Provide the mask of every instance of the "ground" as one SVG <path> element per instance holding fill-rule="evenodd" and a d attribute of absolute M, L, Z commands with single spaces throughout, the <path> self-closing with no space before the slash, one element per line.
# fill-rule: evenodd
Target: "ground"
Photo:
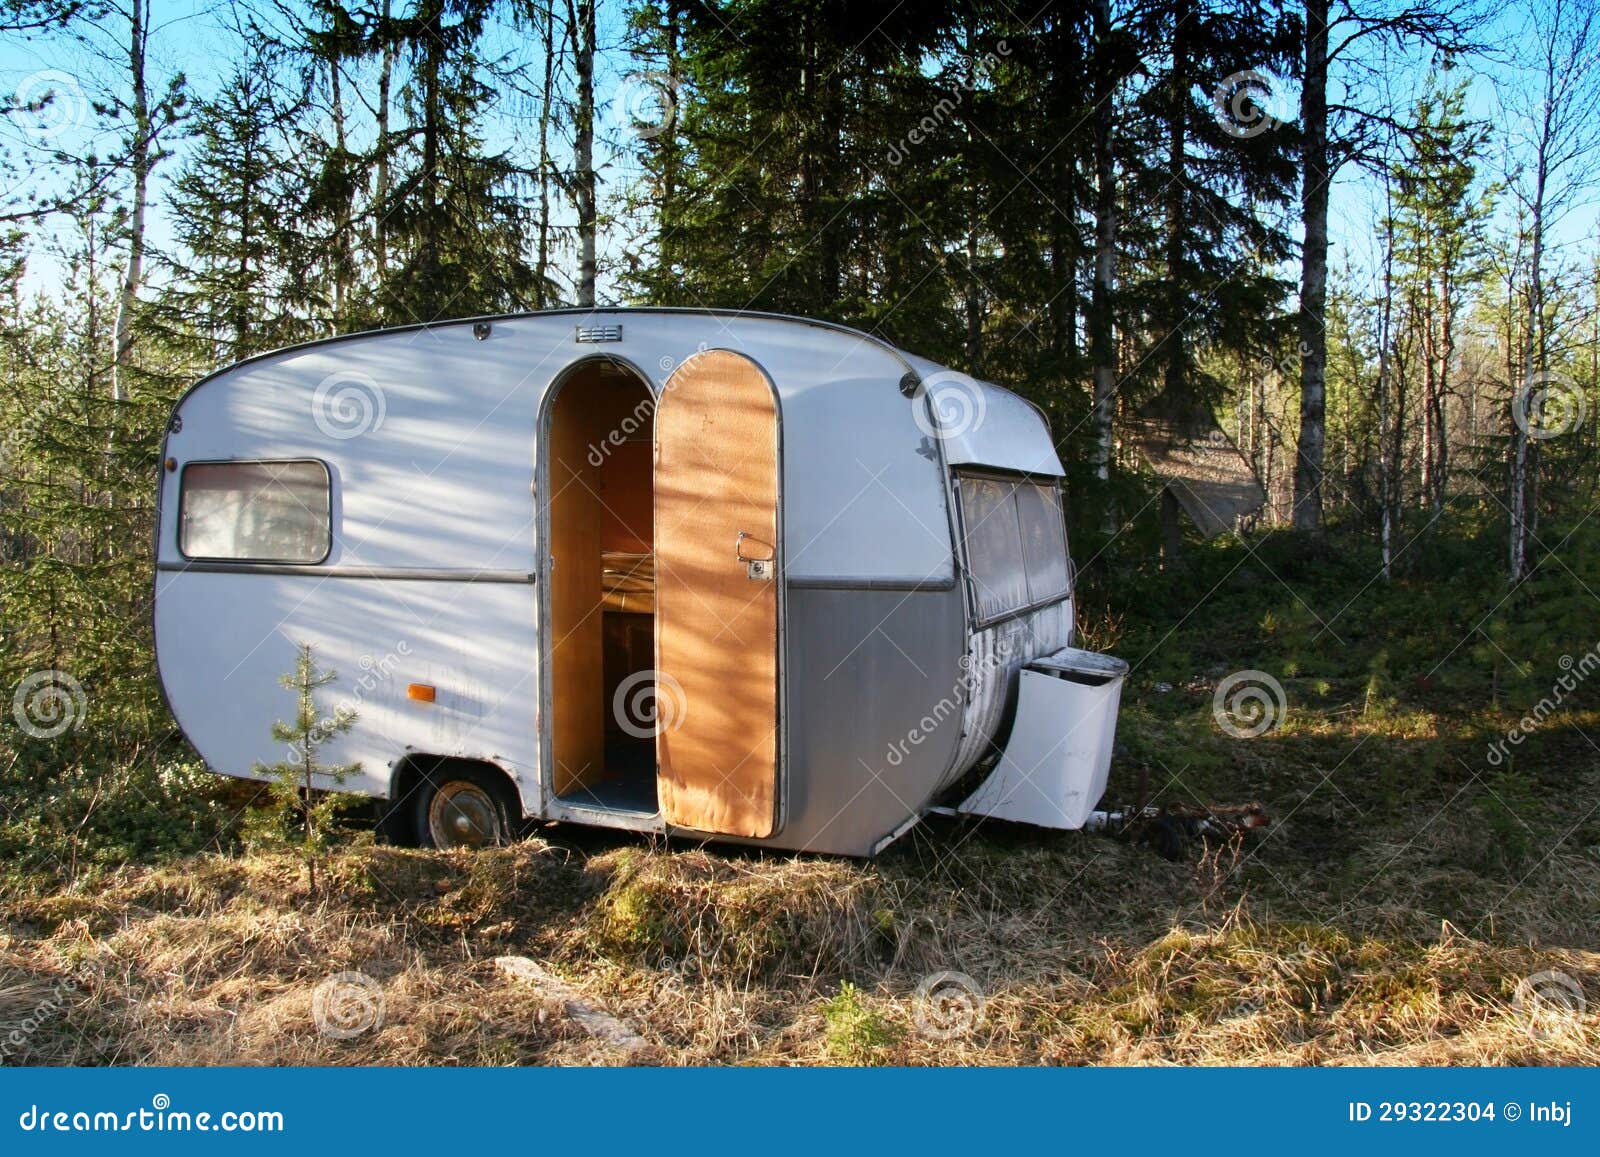
<path fill-rule="evenodd" d="M 1171 862 L 1141 844 L 1095 835 L 931 819 L 874 862 L 766 854 L 550 825 L 511 849 L 434 854 L 380 846 L 357 834 L 330 855 L 314 895 L 301 862 L 286 852 L 236 850 L 142 858 L 64 878 L 11 880 L 0 908 L 0 1020 L 7 1063 L 756 1064 L 1598 1064 L 1600 1060 L 1600 754 L 1593 690 L 1559 685 L 1596 643 L 1594 576 L 1565 553 L 1509 598 L 1467 535 L 1430 546 L 1431 569 L 1374 581 L 1370 556 L 1309 551 L 1291 539 L 1202 548 L 1181 566 L 1108 576 L 1084 591 L 1086 637 L 1132 661 L 1110 797 L 1128 803 L 1262 802 L 1274 822 L 1242 844 L 1194 844 Z M 1229 734 L 1215 708 L 1216 687 L 1245 669 L 1268 674 L 1283 690 L 1268 728 L 1252 738 Z M 504 955 L 528 957 L 648 1042 L 634 1054 L 589 1033 L 564 997 L 496 966 Z M 1518 726 L 1528 736 L 1495 761 L 1490 751 Z M 1522 719 L 1559 690 L 1555 709 Z"/>

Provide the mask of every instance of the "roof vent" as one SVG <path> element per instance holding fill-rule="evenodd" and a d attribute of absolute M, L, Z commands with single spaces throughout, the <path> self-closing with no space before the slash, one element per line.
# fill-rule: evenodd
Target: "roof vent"
<path fill-rule="evenodd" d="M 613 325 L 602 325 L 580 326 L 576 327 L 575 340 L 579 343 L 592 344 L 618 342 L 622 340 L 622 324 Z"/>

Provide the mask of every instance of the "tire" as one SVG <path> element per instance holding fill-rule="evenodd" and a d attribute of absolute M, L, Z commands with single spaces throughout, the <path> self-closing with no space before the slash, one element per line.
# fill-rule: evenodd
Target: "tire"
<path fill-rule="evenodd" d="M 502 846 L 515 841 L 520 828 L 519 811 L 506 778 L 496 771 L 477 766 L 444 764 L 425 774 L 415 794 L 412 822 L 419 847 L 446 849 Z"/>

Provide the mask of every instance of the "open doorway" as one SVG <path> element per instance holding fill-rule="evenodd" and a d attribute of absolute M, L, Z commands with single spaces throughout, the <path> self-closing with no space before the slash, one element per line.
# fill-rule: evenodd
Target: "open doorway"
<path fill-rule="evenodd" d="M 646 814 L 658 812 L 653 704 L 655 583 L 653 505 L 654 394 L 634 370 L 614 359 L 596 358 L 572 367 L 557 386 L 550 412 L 547 545 L 550 628 L 551 727 L 553 792 L 562 802 Z"/>

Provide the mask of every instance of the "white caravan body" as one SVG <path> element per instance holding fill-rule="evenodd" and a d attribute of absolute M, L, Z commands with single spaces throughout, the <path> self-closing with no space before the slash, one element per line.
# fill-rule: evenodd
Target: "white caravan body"
<path fill-rule="evenodd" d="M 1060 502 L 1061 466 L 1042 414 L 1024 399 L 836 325 L 770 315 L 653 309 L 600 309 L 485 318 L 350 335 L 265 354 L 208 376 L 178 402 L 164 443 L 154 617 L 160 676 L 176 720 L 213 770 L 245 778 L 290 755 L 269 733 L 296 705 L 281 683 L 303 644 L 338 680 L 317 692 L 320 709 L 352 708 L 355 723 L 319 745 L 319 762 L 360 768 L 337 786 L 383 799 L 424 843 L 474 842 L 493 826 L 491 812 L 853 855 L 875 854 L 935 806 L 1075 829 L 1104 791 L 1124 664 L 1073 650 L 1073 590 Z"/>

